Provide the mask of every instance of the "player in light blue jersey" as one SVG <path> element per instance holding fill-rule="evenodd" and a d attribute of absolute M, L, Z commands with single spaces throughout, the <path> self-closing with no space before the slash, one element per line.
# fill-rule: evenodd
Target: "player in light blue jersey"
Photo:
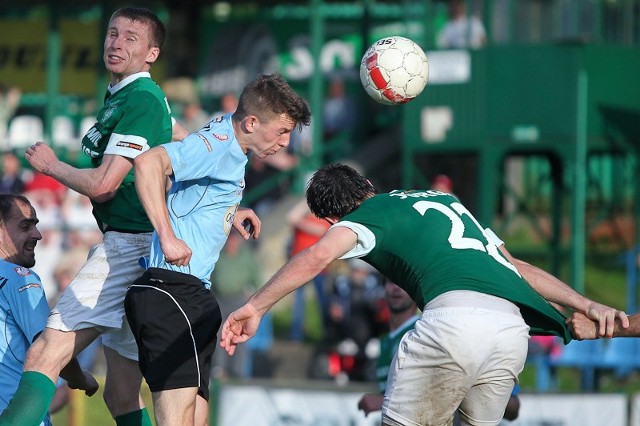
<path fill-rule="evenodd" d="M 253 228 L 253 235 L 256 239 L 260 231 L 260 221 L 251 209 L 238 209 L 244 188 L 244 175 L 249 153 L 263 159 L 287 147 L 292 130 L 310 123 L 310 111 L 305 101 L 293 91 L 279 74 L 260 76 L 246 86 L 241 95 L 236 112 L 215 119 L 198 132 L 190 135 L 180 143 L 166 144 L 141 154 L 134 162 L 138 195 L 155 230 L 149 259 L 144 262 L 146 273 L 132 284 L 124 301 L 128 320 L 138 345 L 141 370 L 153 394 L 155 416 L 158 425 L 179 424 L 207 424 L 209 371 L 221 318 L 217 300 L 209 290 L 209 278 L 231 228 L 236 227 L 246 239 L 251 234 L 241 227 L 246 219 Z M 164 182 L 168 175 L 173 183 L 166 198 Z"/>
<path fill-rule="evenodd" d="M 9 194 L 0 194 L 0 412 L 3 412 L 14 395 L 22 378 L 24 359 L 31 344 L 44 329 L 49 313 L 49 309 L 40 279 L 36 273 L 29 269 L 35 265 L 34 249 L 37 243 L 42 237 L 36 226 L 38 220 L 34 209 L 24 196 Z M 88 395 L 92 395 L 98 389 L 98 384 L 90 374 L 82 371 L 74 358 L 61 373 L 68 382 L 70 387 L 84 389 Z M 24 405 L 20 409 L 25 417 L 33 407 Z M 45 418 L 41 424 L 50 425 L 50 421 L 46 411 L 41 415 Z"/>

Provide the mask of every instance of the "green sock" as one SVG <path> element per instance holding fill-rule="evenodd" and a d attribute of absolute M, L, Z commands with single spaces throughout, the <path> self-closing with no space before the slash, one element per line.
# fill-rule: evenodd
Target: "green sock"
<path fill-rule="evenodd" d="M 47 376 L 35 371 L 24 371 L 17 390 L 7 407 L 0 416 L 0 425 L 23 426 L 38 426 L 43 420 L 47 413 L 55 391 L 55 384 Z"/>
<path fill-rule="evenodd" d="M 153 425 L 146 407 L 141 408 L 141 409 L 118 416 L 115 417 L 116 425 L 119 426 L 151 426 Z"/>

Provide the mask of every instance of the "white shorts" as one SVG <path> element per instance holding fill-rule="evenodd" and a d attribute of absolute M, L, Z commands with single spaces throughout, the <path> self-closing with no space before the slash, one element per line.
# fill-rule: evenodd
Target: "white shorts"
<path fill-rule="evenodd" d="M 517 307 L 506 300 L 480 293 L 454 291 L 440 296 L 427 305 L 421 318 L 416 324 L 414 330 L 407 333 L 401 342 L 390 370 L 382 411 L 385 422 L 394 425 L 446 425 L 451 423 L 455 411 L 458 407 L 464 424 L 481 425 L 497 425 L 501 420 L 508 400 L 526 359 L 529 328 L 523 320 Z"/>
<path fill-rule="evenodd" d="M 138 262 L 140 257 L 149 255 L 151 240 L 151 233 L 131 234 L 110 231 L 105 233 L 103 242 L 92 248 L 87 261 L 61 296 L 49 317 L 46 327 L 63 331 L 74 331 L 89 328 L 94 328 L 103 333 L 102 340 L 103 345 L 115 350 L 124 357 L 137 361 L 138 357 L 137 345 L 126 320 L 123 303 L 128 288 L 134 280 L 141 276 L 144 271 Z"/>

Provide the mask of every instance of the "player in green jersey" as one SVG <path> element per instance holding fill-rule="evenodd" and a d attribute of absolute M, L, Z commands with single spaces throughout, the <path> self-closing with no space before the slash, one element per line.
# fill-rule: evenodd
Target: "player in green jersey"
<path fill-rule="evenodd" d="M 309 281 L 332 261 L 339 258 L 361 258 L 404 289 L 423 311 L 422 317 L 401 341 L 390 372 L 382 410 L 383 425 L 449 425 L 457 408 L 463 425 L 476 424 L 495 425 L 499 423 L 526 358 L 529 334 L 550 334 L 560 336 L 567 342 L 572 338 L 564 323 L 565 317 L 551 303 L 582 313 L 597 321 L 600 335 L 611 334 L 615 320 L 628 322 L 625 313 L 590 300 L 548 273 L 511 256 L 500 239 L 490 229 L 482 227 L 456 197 L 439 191 L 394 191 L 380 195 L 368 180 L 348 166 L 337 164 L 323 167 L 310 180 L 306 195 L 311 212 L 334 224 L 317 243 L 293 257 L 243 306 L 229 316 L 222 327 L 221 344 L 231 355 L 237 344 L 244 342 L 254 335 L 262 317 L 277 301 Z"/>
<path fill-rule="evenodd" d="M 25 157 L 34 169 L 52 177 L 74 190 L 89 197 L 92 201 L 94 215 L 104 234 L 103 242 L 92 249 L 87 261 L 53 309 L 44 332 L 31 346 L 24 365 L 25 372 L 18 390 L 10 405 L 19 418 L 11 418 L 7 413 L 0 416 L 0 424 L 22 425 L 39 424 L 41 419 L 30 419 L 19 406 L 48 407 L 53 394 L 48 387 L 38 387 L 29 382 L 34 377 L 55 383 L 60 372 L 70 359 L 101 335 L 107 364 L 104 399 L 117 425 L 152 424 L 139 394 L 142 376 L 137 363 L 137 346 L 126 321 L 123 304 L 127 288 L 143 271 L 137 260 L 149 253 L 153 228 L 137 196 L 134 182 L 133 161 L 136 156 L 158 145 L 185 137 L 189 133 L 179 125 L 173 126 L 169 107 L 163 91 L 151 78 L 150 69 L 158 58 L 165 36 L 165 27 L 152 11 L 140 8 L 121 8 L 111 16 L 105 38 L 103 61 L 111 76 L 103 106 L 97 114 L 97 122 L 82 139 L 82 151 L 91 158 L 93 168 L 79 169 L 59 160 L 51 148 L 40 141 L 26 150 Z"/>

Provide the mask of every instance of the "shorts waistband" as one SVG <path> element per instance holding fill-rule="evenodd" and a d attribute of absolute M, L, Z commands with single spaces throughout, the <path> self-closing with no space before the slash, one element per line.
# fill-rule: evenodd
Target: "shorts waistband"
<path fill-rule="evenodd" d="M 104 229 L 103 233 L 111 232 L 115 232 L 129 234 L 138 234 L 151 233 L 152 231 L 132 230 L 127 230 L 111 227 L 113 226 L 108 226 Z"/>
<path fill-rule="evenodd" d="M 452 308 L 477 308 L 495 311 L 521 316 L 519 308 L 511 301 L 493 295 L 467 290 L 457 290 L 444 293 L 431 300 L 424 309 Z"/>
<path fill-rule="evenodd" d="M 195 276 L 171 270 L 164 269 L 160 268 L 155 268 L 153 267 L 146 270 L 144 274 L 148 276 L 151 281 L 156 281 L 170 283 L 176 283 L 193 285 L 204 286 L 203 282 Z"/>

